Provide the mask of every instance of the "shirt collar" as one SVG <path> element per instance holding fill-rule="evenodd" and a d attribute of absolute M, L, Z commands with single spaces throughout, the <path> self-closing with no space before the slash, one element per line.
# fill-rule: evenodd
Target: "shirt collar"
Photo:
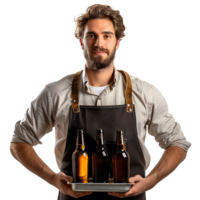
<path fill-rule="evenodd" d="M 82 75 L 83 85 L 85 89 L 88 89 L 88 77 L 86 71 L 86 65 L 83 70 Z M 113 86 L 115 86 L 119 78 L 119 75 L 120 71 L 119 73 L 114 65 L 114 72 L 113 81 L 110 83 L 111 87 L 112 90 Z"/>

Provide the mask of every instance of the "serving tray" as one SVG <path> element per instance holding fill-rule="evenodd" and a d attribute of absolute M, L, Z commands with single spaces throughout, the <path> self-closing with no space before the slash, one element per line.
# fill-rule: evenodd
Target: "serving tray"
<path fill-rule="evenodd" d="M 133 185 L 135 184 L 133 183 L 75 183 L 69 182 L 67 183 L 72 185 L 72 190 L 75 191 L 85 191 L 102 192 L 126 192 L 130 190 L 132 184 Z"/>

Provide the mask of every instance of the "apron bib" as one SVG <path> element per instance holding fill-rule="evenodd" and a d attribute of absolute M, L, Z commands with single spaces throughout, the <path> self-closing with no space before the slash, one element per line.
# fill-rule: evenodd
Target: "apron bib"
<path fill-rule="evenodd" d="M 78 83 L 79 77 L 82 71 L 76 73 L 72 85 L 72 105 L 70 108 L 69 118 L 68 135 L 66 140 L 66 144 L 60 170 L 67 175 L 72 176 L 72 155 L 75 150 L 76 146 L 77 129 L 83 129 L 84 133 L 85 143 L 85 150 L 87 151 L 89 158 L 89 166 L 88 171 L 89 177 L 92 177 L 92 165 L 91 158 L 92 154 L 95 150 L 96 140 L 96 128 L 103 128 L 104 132 L 104 144 L 110 158 L 109 165 L 109 171 L 112 178 L 112 164 L 111 159 L 113 154 L 115 150 L 116 142 L 116 130 L 123 130 L 125 142 L 126 150 L 130 157 L 130 178 L 136 175 L 140 175 L 145 178 L 145 162 L 143 154 L 141 148 L 139 144 L 136 126 L 135 108 L 132 102 L 132 85 L 131 80 L 128 74 L 125 71 L 119 70 L 124 76 L 126 81 L 126 90 L 125 92 L 126 104 L 122 105 L 104 106 L 89 106 L 79 105 L 78 96 Z M 92 194 L 79 198 L 86 200 L 100 200 L 107 198 L 113 200 L 119 199 L 119 198 L 107 194 L 107 192 L 93 192 Z M 68 195 L 64 195 L 59 190 L 59 192 L 58 200 L 69 200 L 76 199 Z M 125 199 L 140 200 L 146 200 L 145 192 L 139 195 L 134 197 L 128 197 Z"/>

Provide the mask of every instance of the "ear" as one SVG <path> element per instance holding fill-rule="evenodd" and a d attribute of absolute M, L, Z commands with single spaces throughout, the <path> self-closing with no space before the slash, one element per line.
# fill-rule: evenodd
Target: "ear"
<path fill-rule="evenodd" d="M 83 48 L 83 43 L 81 38 L 78 40 L 77 40 L 79 47 L 79 48 L 82 52 Z"/>
<path fill-rule="evenodd" d="M 116 46 L 116 51 L 119 47 L 119 45 L 121 40 L 119 39 L 118 38 Z"/>

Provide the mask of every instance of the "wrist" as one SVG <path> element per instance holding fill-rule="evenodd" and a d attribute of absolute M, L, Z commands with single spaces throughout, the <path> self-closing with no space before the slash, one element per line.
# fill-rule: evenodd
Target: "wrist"
<path fill-rule="evenodd" d="M 147 190 L 148 190 L 154 187 L 158 182 L 156 174 L 149 174 L 146 178 L 145 176 L 147 186 Z"/>
<path fill-rule="evenodd" d="M 48 183 L 56 187 L 56 186 L 57 180 L 56 182 L 57 178 L 56 176 L 57 174 L 53 172 L 48 178 L 48 180 L 46 180 Z"/>

